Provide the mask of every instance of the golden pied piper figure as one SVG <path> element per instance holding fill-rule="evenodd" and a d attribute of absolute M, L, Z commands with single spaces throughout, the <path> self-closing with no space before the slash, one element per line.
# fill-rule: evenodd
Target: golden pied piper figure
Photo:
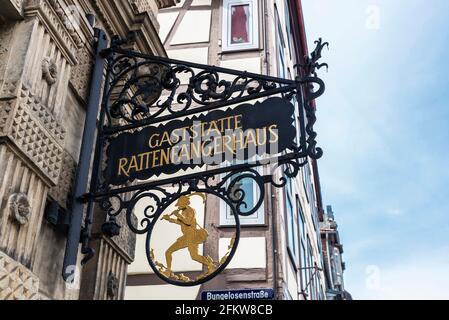
<path fill-rule="evenodd" d="M 176 204 L 177 210 L 170 214 L 164 215 L 161 219 L 180 226 L 183 235 L 179 238 L 169 247 L 165 253 L 166 261 L 167 265 L 166 270 L 162 273 L 169 278 L 174 276 L 172 269 L 172 254 L 178 251 L 187 248 L 193 261 L 198 262 L 207 267 L 207 274 L 211 274 L 215 269 L 215 264 L 212 258 L 208 256 L 206 257 L 199 254 L 199 245 L 205 243 L 208 237 L 208 232 L 197 223 L 195 210 L 191 207 L 190 196 L 199 195 L 203 198 L 204 202 L 206 198 L 204 194 L 196 194 L 198 193 L 187 196 L 181 196 Z"/>

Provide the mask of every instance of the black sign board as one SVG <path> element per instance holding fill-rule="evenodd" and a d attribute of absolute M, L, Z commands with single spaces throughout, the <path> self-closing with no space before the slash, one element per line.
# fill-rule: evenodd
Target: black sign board
<path fill-rule="evenodd" d="M 296 137 L 296 129 L 294 123 L 294 107 L 288 100 L 277 97 L 253 104 L 242 104 L 234 108 L 214 111 L 182 120 L 174 120 L 158 126 L 149 126 L 134 132 L 121 134 L 111 140 L 107 150 L 107 167 L 105 173 L 105 177 L 110 184 L 121 185 L 136 179 L 143 180 L 162 174 L 173 174 L 181 170 L 209 165 L 220 165 L 227 160 L 231 161 L 236 160 L 242 161 L 247 160 L 255 156 L 275 155 L 292 147 Z"/>
<path fill-rule="evenodd" d="M 97 29 L 99 38 L 91 92 L 78 171 L 74 188 L 74 197 L 63 272 L 64 280 L 73 279 L 72 267 L 77 265 L 78 245 L 82 242 L 83 264 L 92 257 L 95 251 L 89 247 L 95 204 L 108 215 L 101 229 L 105 236 L 114 237 L 120 233 L 117 216 L 125 214 L 127 227 L 135 234 L 146 235 L 145 250 L 149 266 L 165 282 L 181 286 L 195 286 L 210 280 L 226 268 L 236 252 L 240 236 L 240 216 L 250 216 L 262 207 L 267 183 L 278 188 L 286 186 L 288 179 L 296 177 L 309 158 L 319 159 L 323 152 L 317 145 L 314 125 L 316 121 L 314 100 L 323 94 L 326 85 L 317 75 L 316 71 L 327 64 L 318 63 L 322 49 L 328 44 L 319 39 L 315 50 L 304 62 L 294 79 L 285 79 L 148 55 L 122 48 L 126 41 L 115 36 L 110 47 L 105 49 L 106 35 Z M 207 252 L 199 253 L 199 247 L 208 248 L 209 233 L 196 219 L 200 209 L 206 210 L 206 201 L 214 198 L 224 204 L 235 220 L 235 234 L 230 240 L 227 252 L 218 260 Z M 203 264 L 203 273 L 197 277 L 173 271 L 172 253 L 186 249 L 193 261 Z M 274 293 L 269 289 L 202 293 L 203 299 L 271 299 Z M 162 224 L 177 226 L 180 237 L 165 250 L 153 247 L 152 234 Z M 242 186 L 251 182 L 258 190 L 252 199 Z M 195 208 L 191 199 L 204 199 L 201 208 Z M 95 135 L 96 141 L 93 162 L 91 158 Z M 268 163 L 270 170 L 257 170 Z M 134 213 L 135 208 L 143 211 L 143 215 Z M 96 107 L 101 104 L 100 117 Z"/>

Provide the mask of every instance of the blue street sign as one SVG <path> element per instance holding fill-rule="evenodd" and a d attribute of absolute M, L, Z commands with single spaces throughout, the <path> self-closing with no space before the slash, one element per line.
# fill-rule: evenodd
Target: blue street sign
<path fill-rule="evenodd" d="M 201 300 L 211 301 L 214 300 L 267 300 L 274 299 L 274 289 L 245 289 L 243 290 L 235 290 L 213 291 L 203 291 L 201 294 Z"/>

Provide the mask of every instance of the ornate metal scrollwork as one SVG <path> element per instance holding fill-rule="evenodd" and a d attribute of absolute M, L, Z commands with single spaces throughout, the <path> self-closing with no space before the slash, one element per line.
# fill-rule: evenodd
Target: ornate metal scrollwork
<path fill-rule="evenodd" d="M 200 284 L 213 278 L 229 264 L 238 246 L 240 235 L 240 217 L 249 216 L 258 211 L 263 203 L 267 183 L 279 188 L 285 187 L 289 179 L 296 177 L 309 158 L 316 159 L 322 157 L 322 150 L 317 147 L 316 139 L 317 135 L 313 128 L 316 120 L 314 100 L 323 94 L 326 87 L 315 71 L 328 64 L 318 64 L 322 49 L 329 44 L 316 41 L 317 47 L 300 67 L 303 75 L 293 80 L 283 79 L 145 55 L 120 48 L 122 41 L 115 39 L 114 46 L 104 52 L 108 65 L 99 136 L 100 164 L 105 160 L 102 153 L 109 139 L 114 136 L 160 123 L 267 97 L 278 96 L 289 101 L 295 97 L 301 136 L 296 143 L 266 163 L 256 161 L 216 168 L 155 181 L 135 181 L 123 186 L 112 186 L 102 175 L 102 169 L 98 168 L 94 188 L 86 198 L 99 204 L 100 208 L 107 212 L 109 218 L 103 226 L 103 233 L 112 237 L 121 232 L 116 217 L 125 212 L 128 229 L 137 234 L 146 236 L 146 253 L 149 265 L 160 278 L 169 283 L 182 286 L 192 286 Z M 226 204 L 235 220 L 235 233 L 230 242 L 227 253 L 218 259 L 199 253 L 199 246 L 206 243 L 208 236 L 205 226 L 199 224 L 197 211 L 191 203 L 194 196 L 200 196 L 205 203 L 206 199 L 215 197 Z M 152 244 L 155 230 L 160 227 L 173 227 L 179 225 L 182 235 L 165 251 L 165 263 Z M 174 272 L 172 266 L 172 253 L 187 248 L 192 259 L 203 265 L 203 271 L 195 276 Z M 257 196 L 253 195 L 253 203 L 248 203 L 248 197 L 242 184 L 249 181 L 258 188 Z M 270 169 L 267 175 L 261 174 L 257 168 L 264 165 Z M 135 211 L 139 211 L 137 223 L 135 217 Z"/>
<path fill-rule="evenodd" d="M 322 38 L 319 38 L 316 42 L 315 40 L 316 47 L 313 52 L 309 56 L 305 56 L 304 59 L 304 63 L 297 65 L 300 67 L 304 70 L 304 73 L 308 76 L 313 76 L 317 79 L 317 72 L 315 72 L 323 67 L 329 68 L 327 63 L 321 63 L 317 62 L 322 58 L 322 51 L 325 47 L 329 48 L 329 44 L 330 43 L 326 42 L 323 43 Z"/>
<path fill-rule="evenodd" d="M 328 64 L 318 62 L 322 57 L 322 51 L 325 47 L 329 48 L 329 42 L 323 42 L 320 37 L 315 43 L 316 47 L 312 53 L 304 58 L 304 63 L 295 66 L 301 69 L 305 75 L 305 76 L 298 80 L 304 85 L 304 100 L 303 104 L 306 115 L 307 150 L 308 156 L 314 159 L 318 159 L 322 157 L 324 151 L 320 148 L 316 148 L 317 144 L 316 140 L 317 134 L 314 130 L 314 126 L 317 120 L 315 107 L 313 104 L 314 100 L 321 96 L 325 90 L 325 83 L 317 75 L 317 71 L 325 66 L 328 70 Z M 319 87 L 316 90 L 315 87 Z"/>
<path fill-rule="evenodd" d="M 224 80 L 224 72 L 219 72 L 214 68 L 204 69 L 201 65 L 172 61 L 155 57 L 145 56 L 122 50 L 118 49 L 110 52 L 111 57 L 108 68 L 109 76 L 108 88 L 105 99 L 107 103 L 106 111 L 109 119 L 109 127 L 114 124 L 113 119 L 120 119 L 127 123 L 140 123 L 144 120 L 150 121 L 167 114 L 181 116 L 188 111 L 193 112 L 202 107 L 226 103 L 231 104 L 243 98 L 247 100 L 266 94 L 283 86 L 293 85 L 294 81 L 285 80 L 280 83 L 257 77 L 245 72 L 236 72 L 231 80 Z"/>

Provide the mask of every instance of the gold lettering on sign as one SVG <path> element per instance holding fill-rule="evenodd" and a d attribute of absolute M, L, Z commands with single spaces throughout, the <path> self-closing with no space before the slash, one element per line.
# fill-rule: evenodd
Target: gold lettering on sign
<path fill-rule="evenodd" d="M 156 133 L 149 136 L 147 145 L 150 150 L 146 152 L 118 159 L 118 168 L 117 172 L 118 176 L 130 177 L 131 174 L 173 164 L 186 163 L 196 160 L 223 154 L 236 155 L 245 150 L 279 142 L 278 125 L 276 124 L 259 128 L 254 128 L 245 132 L 243 130 L 243 115 L 240 114 L 235 116 L 225 117 L 220 119 L 207 122 L 196 123 L 191 126 L 178 128 L 160 133 Z"/>

